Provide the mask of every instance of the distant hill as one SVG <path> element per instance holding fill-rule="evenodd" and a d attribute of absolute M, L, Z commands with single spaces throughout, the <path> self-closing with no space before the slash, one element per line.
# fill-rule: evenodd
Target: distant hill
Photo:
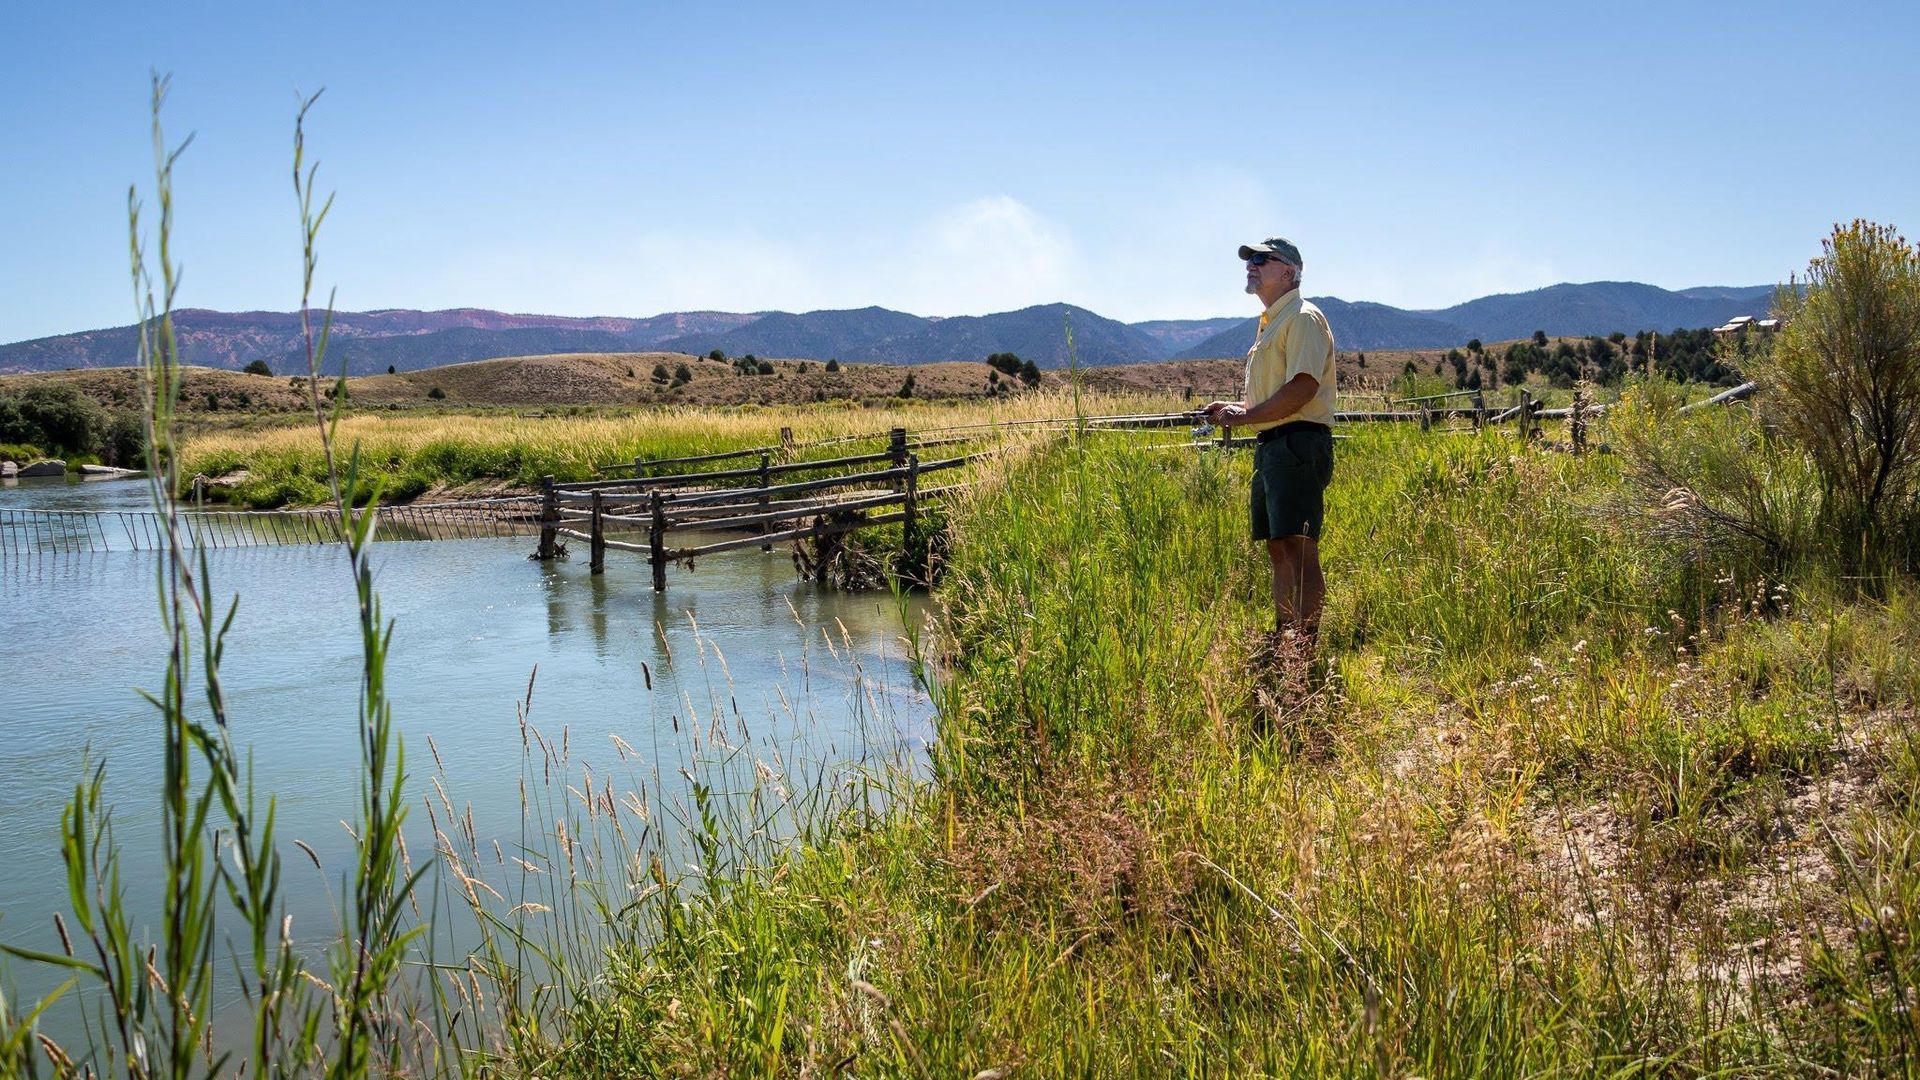
<path fill-rule="evenodd" d="M 1439 310 L 1406 310 L 1373 303 L 1351 303 L 1333 297 L 1311 298 L 1327 315 L 1339 347 L 1352 350 L 1455 347 L 1475 338 L 1488 342 L 1523 338 L 1541 329 L 1551 336 L 1585 336 L 1718 325 L 1737 315 L 1765 316 L 1774 293 L 1773 286 L 1705 287 L 1676 291 L 1630 282 L 1598 282 L 1582 284 L 1561 284 L 1524 293 L 1493 295 Z M 1255 338 L 1258 316 L 1240 321 L 1223 332 L 1176 354 L 1183 358 L 1242 356 Z"/>
<path fill-rule="evenodd" d="M 1067 364 L 1066 319 L 1071 314 L 1076 354 L 1082 363 L 1102 365 L 1164 359 L 1171 350 L 1149 333 L 1080 308 L 1060 303 L 982 316 L 927 318 L 876 307 L 851 310 L 826 310 L 796 314 L 774 313 L 723 334 L 696 334 L 664 341 L 658 347 L 701 355 L 717 347 L 732 357 L 749 353 L 764 357 L 805 357 L 867 363 L 925 363 L 981 359 L 994 352 L 1012 352 L 1041 366 L 1063 366 Z"/>
<path fill-rule="evenodd" d="M 499 357 L 575 353 L 675 352 L 703 355 L 717 348 L 732 356 L 829 359 L 868 363 L 922 363 L 978 360 L 993 352 L 1012 352 L 1045 368 L 1068 363 L 1065 327 L 1070 317 L 1077 359 L 1090 367 L 1180 358 L 1238 357 L 1251 344 L 1257 319 L 1246 317 L 1121 323 L 1080 307 L 1056 303 L 985 315 L 933 319 L 878 307 L 793 313 L 674 312 L 647 318 L 542 316 L 469 309 L 342 312 L 334 316 L 330 369 L 345 361 L 353 374 L 405 371 Z M 1633 282 L 1596 282 L 1484 297 L 1440 310 L 1416 311 L 1329 297 L 1314 299 L 1327 313 L 1342 349 L 1451 348 L 1471 338 L 1508 341 L 1541 330 L 1558 337 L 1719 325 L 1735 315 L 1764 315 L 1773 287 L 1704 287 L 1673 291 Z M 297 313 L 182 310 L 174 318 L 187 363 L 232 370 L 262 359 L 280 374 L 305 371 L 302 337 Z M 137 327 L 122 326 L 0 345 L 0 374 L 129 365 L 136 359 Z"/>
<path fill-rule="evenodd" d="M 632 351 L 652 349 L 660 340 L 696 332 L 719 332 L 756 320 L 761 315 L 713 312 L 677 312 L 646 318 L 591 317 L 585 318 L 511 314 L 479 309 L 425 311 L 392 309 L 363 312 L 335 312 L 331 333 L 332 369 L 347 358 L 354 374 L 382 373 L 389 364 L 402 371 L 491 357 L 577 351 Z M 224 312 L 184 308 L 173 315 L 176 331 L 186 363 L 235 370 L 263 359 L 277 372 L 303 372 L 306 366 L 300 316 L 293 312 Z M 138 327 L 125 326 L 0 345 L 0 374 L 132 365 L 137 359 Z"/>

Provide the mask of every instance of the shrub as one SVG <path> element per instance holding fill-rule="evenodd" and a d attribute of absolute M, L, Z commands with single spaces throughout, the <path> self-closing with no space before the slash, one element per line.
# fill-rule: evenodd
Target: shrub
<path fill-rule="evenodd" d="M 1019 377 L 1029 386 L 1036 386 L 1040 381 L 1041 377 L 1039 369 L 1032 360 L 1023 361 L 1018 371 Z"/>
<path fill-rule="evenodd" d="M 824 370 L 830 373 L 839 372 L 841 368 L 837 358 L 830 358 L 826 365 Z"/>
<path fill-rule="evenodd" d="M 758 362 L 756 370 L 757 374 L 762 375 L 770 375 L 774 373 L 774 368 L 770 362 L 762 360 Z"/>
<path fill-rule="evenodd" d="M 717 348 L 710 351 L 708 355 L 708 359 L 719 362 L 725 362 L 727 357 L 723 350 Z"/>
<path fill-rule="evenodd" d="M 242 372 L 249 375 L 266 376 L 272 376 L 273 372 L 265 359 L 255 359 L 243 367 Z"/>
<path fill-rule="evenodd" d="M 51 451 L 75 454 L 93 450 L 106 429 L 110 417 L 100 406 L 73 386 L 62 384 L 41 384 L 29 386 L 12 395 L 0 395 L 0 442 L 24 443 L 44 447 Z"/>
<path fill-rule="evenodd" d="M 691 372 L 686 364 L 682 363 L 675 367 L 672 379 L 672 384 L 675 388 L 691 381 Z"/>
<path fill-rule="evenodd" d="M 914 376 L 910 371 L 895 395 L 900 398 L 910 398 L 914 396 L 915 380 Z"/>
<path fill-rule="evenodd" d="M 30 444 L 10 443 L 0 443 L 0 460 L 13 461 L 19 463 L 26 463 L 44 458 L 46 454 L 38 447 Z"/>
<path fill-rule="evenodd" d="M 1009 352 L 988 354 L 986 362 L 989 366 L 1000 372 L 1010 376 L 1018 375 L 1022 372 L 1023 361 L 1016 355 Z"/>
<path fill-rule="evenodd" d="M 427 395 L 430 399 L 437 400 L 444 400 L 446 395 L 443 389 L 435 385 L 428 391 Z"/>
<path fill-rule="evenodd" d="M 397 374 L 396 367 L 390 364 L 387 368 L 387 375 L 393 375 Z"/>
<path fill-rule="evenodd" d="M 664 383 L 669 382 L 672 376 L 664 363 L 658 363 L 654 366 L 651 376 L 652 381 L 659 383 Z"/>
<path fill-rule="evenodd" d="M 1819 475 L 1825 522 L 1841 542 L 1848 569 L 1862 570 L 1882 551 L 1910 572 L 1920 551 L 1920 254 L 1891 228 L 1856 220 L 1823 240 L 1823 253 L 1810 264 L 1805 291 L 1790 287 L 1779 291 L 1775 308 L 1784 325 L 1770 349 L 1763 347 L 1748 361 L 1748 369 L 1779 405 L 1768 409 L 1791 444 L 1810 458 Z"/>
<path fill-rule="evenodd" d="M 1775 305 L 1787 324 L 1770 346 L 1762 341 L 1746 358 L 1764 396 L 1753 409 L 1737 405 L 1680 417 L 1678 390 L 1657 378 L 1636 388 L 1608 420 L 1653 523 L 1715 548 L 1716 558 L 1730 548 L 1762 559 L 1759 570 L 1779 574 L 1810 564 L 1881 592 L 1889 572 L 1912 574 L 1920 565 L 1920 257 L 1890 229 L 1858 221 L 1836 229 L 1810 268 L 1806 289 L 1782 288 Z"/>

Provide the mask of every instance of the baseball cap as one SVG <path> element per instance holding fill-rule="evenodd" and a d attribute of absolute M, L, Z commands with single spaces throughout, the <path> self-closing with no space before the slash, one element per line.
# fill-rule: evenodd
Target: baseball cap
<path fill-rule="evenodd" d="M 1256 254 L 1268 254 L 1297 267 L 1304 266 L 1297 245 L 1283 238 L 1272 237 L 1255 244 L 1242 245 L 1238 250 L 1239 258 L 1243 261 Z"/>

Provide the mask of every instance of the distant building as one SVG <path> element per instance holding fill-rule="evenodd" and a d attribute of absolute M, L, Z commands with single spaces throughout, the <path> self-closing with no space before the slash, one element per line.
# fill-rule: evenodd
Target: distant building
<path fill-rule="evenodd" d="M 1777 329 L 1779 324 L 1776 319 L 1756 320 L 1753 316 L 1741 315 L 1731 319 L 1726 323 L 1712 329 L 1713 333 L 1722 335 L 1736 333 L 1751 327 L 1769 331 Z"/>

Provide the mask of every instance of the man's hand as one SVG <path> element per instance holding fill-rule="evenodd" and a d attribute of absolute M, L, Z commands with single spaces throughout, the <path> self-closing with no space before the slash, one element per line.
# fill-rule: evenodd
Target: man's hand
<path fill-rule="evenodd" d="M 1242 422 L 1247 414 L 1248 410 L 1245 404 L 1239 401 L 1214 401 L 1205 406 L 1201 411 L 1210 422 L 1223 427 L 1230 427 Z"/>

